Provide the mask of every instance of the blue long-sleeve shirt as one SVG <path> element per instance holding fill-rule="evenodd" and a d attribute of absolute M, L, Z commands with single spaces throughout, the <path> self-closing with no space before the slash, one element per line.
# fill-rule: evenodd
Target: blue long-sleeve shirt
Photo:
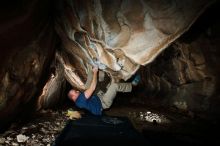
<path fill-rule="evenodd" d="M 77 107 L 86 109 L 87 110 L 91 112 L 92 114 L 97 115 L 101 115 L 102 113 L 102 105 L 100 100 L 99 97 L 94 95 L 92 96 L 88 99 L 86 98 L 84 93 L 80 93 L 80 94 L 76 100 L 75 104 L 76 104 Z"/>

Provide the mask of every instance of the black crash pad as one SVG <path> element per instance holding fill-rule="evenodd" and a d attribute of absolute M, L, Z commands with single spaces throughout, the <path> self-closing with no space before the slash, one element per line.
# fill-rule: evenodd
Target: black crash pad
<path fill-rule="evenodd" d="M 124 117 L 102 116 L 96 116 L 88 115 L 76 120 L 69 120 L 59 136 L 57 137 L 55 141 L 54 146 L 77 146 L 86 145 L 84 146 L 93 145 L 100 145 L 104 146 L 109 145 L 113 146 L 120 145 L 133 146 L 137 145 L 138 146 L 145 146 L 149 145 L 146 140 L 139 132 L 135 130 L 132 124 L 129 120 L 128 118 Z"/>

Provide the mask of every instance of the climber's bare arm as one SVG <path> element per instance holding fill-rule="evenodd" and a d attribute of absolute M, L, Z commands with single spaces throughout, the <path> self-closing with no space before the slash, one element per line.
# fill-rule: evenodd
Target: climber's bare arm
<path fill-rule="evenodd" d="M 93 74 L 92 81 L 88 89 L 87 90 L 86 89 L 84 93 L 86 98 L 89 99 L 92 95 L 96 88 L 97 82 L 97 77 L 98 69 L 99 68 L 95 67 L 93 69 Z"/>

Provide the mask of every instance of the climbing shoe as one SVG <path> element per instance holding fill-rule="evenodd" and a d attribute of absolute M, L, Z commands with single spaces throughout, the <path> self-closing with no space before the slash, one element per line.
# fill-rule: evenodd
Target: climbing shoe
<path fill-rule="evenodd" d="M 134 78 L 131 83 L 132 83 L 132 85 L 136 86 L 140 81 L 141 80 L 141 76 L 138 74 L 136 74 Z"/>

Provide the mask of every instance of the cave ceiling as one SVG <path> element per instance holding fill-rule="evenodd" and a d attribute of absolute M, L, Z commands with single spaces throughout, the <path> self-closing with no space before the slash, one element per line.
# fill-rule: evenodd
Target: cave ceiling
<path fill-rule="evenodd" d="M 55 20 L 55 28 L 62 41 L 62 47 L 63 51 L 57 53 L 58 58 L 62 63 L 64 67 L 67 80 L 74 86 L 80 89 L 86 89 L 86 74 L 91 70 L 91 66 L 98 65 L 100 69 L 104 71 L 114 79 L 118 80 L 122 79 L 127 80 L 138 70 L 141 65 L 146 65 L 150 63 L 171 43 L 187 30 L 211 2 L 207 2 L 206 0 L 187 0 L 183 1 L 171 0 L 150 1 L 138 0 L 110 0 L 78 1 L 69 0 L 58 3 L 56 9 L 58 14 Z M 69 55 L 71 59 L 67 59 L 66 55 Z"/>

